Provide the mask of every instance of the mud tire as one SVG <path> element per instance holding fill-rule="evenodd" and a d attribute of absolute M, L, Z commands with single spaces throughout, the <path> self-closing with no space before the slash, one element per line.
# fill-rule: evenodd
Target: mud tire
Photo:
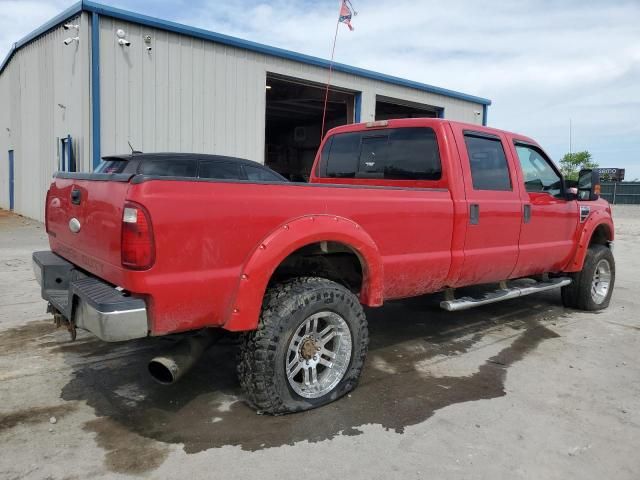
<path fill-rule="evenodd" d="M 333 402 L 356 387 L 365 361 L 368 344 L 368 330 L 365 315 L 356 295 L 337 283 L 321 277 L 300 277 L 276 285 L 267 289 L 257 330 L 242 334 L 238 365 L 238 376 L 248 403 L 260 413 L 277 415 L 308 410 Z M 295 393 L 286 378 L 285 361 L 290 339 L 299 326 L 310 316 L 320 311 L 331 311 L 340 315 L 347 323 L 352 339 L 352 348 L 349 365 L 341 380 L 330 392 L 319 398 L 304 398 Z"/>
<path fill-rule="evenodd" d="M 611 250 L 606 246 L 599 244 L 589 246 L 582 271 L 571 274 L 573 282 L 570 285 L 563 287 L 561 291 L 563 306 L 588 311 L 595 311 L 607 308 L 609 305 L 615 282 L 615 261 Z M 597 266 L 603 259 L 609 263 L 611 276 L 608 290 L 606 296 L 602 302 L 597 303 L 592 296 L 591 292 L 594 275 Z"/>

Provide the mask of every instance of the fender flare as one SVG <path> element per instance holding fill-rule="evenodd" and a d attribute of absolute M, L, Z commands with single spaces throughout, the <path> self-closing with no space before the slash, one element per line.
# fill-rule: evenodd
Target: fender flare
<path fill-rule="evenodd" d="M 324 241 L 338 242 L 349 246 L 359 258 L 363 273 L 362 288 L 360 294 L 360 302 L 369 306 L 380 306 L 383 302 L 383 268 L 382 259 L 374 240 L 358 224 L 346 218 L 332 215 L 305 215 L 281 225 L 264 238 L 251 254 L 243 266 L 236 291 L 230 303 L 223 328 L 232 331 L 244 331 L 256 329 L 263 299 L 268 283 L 277 267 L 292 253 L 307 245 Z"/>
<path fill-rule="evenodd" d="M 569 272 L 577 272 L 582 270 L 588 249 L 590 243 L 593 235 L 597 228 L 604 225 L 607 235 L 608 241 L 613 241 L 614 235 L 614 227 L 611 217 L 603 210 L 596 210 L 591 213 L 584 223 L 581 224 L 576 236 L 576 241 L 577 245 L 575 253 L 564 271 Z"/>

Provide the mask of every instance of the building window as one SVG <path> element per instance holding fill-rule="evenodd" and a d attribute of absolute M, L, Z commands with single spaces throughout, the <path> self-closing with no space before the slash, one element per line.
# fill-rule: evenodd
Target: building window
<path fill-rule="evenodd" d="M 73 143 L 72 138 L 69 134 L 67 137 L 60 139 L 59 150 L 59 161 L 58 170 L 66 172 L 75 172 L 77 171 L 74 153 L 73 150 Z"/>

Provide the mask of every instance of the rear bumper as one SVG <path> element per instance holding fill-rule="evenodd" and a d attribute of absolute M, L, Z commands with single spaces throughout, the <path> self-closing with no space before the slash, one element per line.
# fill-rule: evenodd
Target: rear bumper
<path fill-rule="evenodd" d="M 51 306 L 77 327 L 88 331 L 105 341 L 114 342 L 146 337 L 149 331 L 147 310 L 145 302 L 142 298 L 131 296 L 115 288 L 111 285 L 78 269 L 74 265 L 50 251 L 33 252 L 33 266 L 36 279 L 41 286 L 42 298 L 48 301 Z"/>

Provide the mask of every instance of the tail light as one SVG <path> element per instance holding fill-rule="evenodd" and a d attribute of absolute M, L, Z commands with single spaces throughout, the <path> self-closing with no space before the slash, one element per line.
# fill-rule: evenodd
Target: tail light
<path fill-rule="evenodd" d="M 121 255 L 122 265 L 131 269 L 142 270 L 150 268 L 153 264 L 155 260 L 155 249 L 153 231 L 150 217 L 145 208 L 140 205 L 127 202 L 124 207 L 122 222 Z"/>
<path fill-rule="evenodd" d="M 46 195 L 45 204 L 45 210 L 44 214 L 45 220 L 45 229 L 46 233 L 49 233 L 49 212 L 50 192 L 50 187 L 47 191 Z"/>

